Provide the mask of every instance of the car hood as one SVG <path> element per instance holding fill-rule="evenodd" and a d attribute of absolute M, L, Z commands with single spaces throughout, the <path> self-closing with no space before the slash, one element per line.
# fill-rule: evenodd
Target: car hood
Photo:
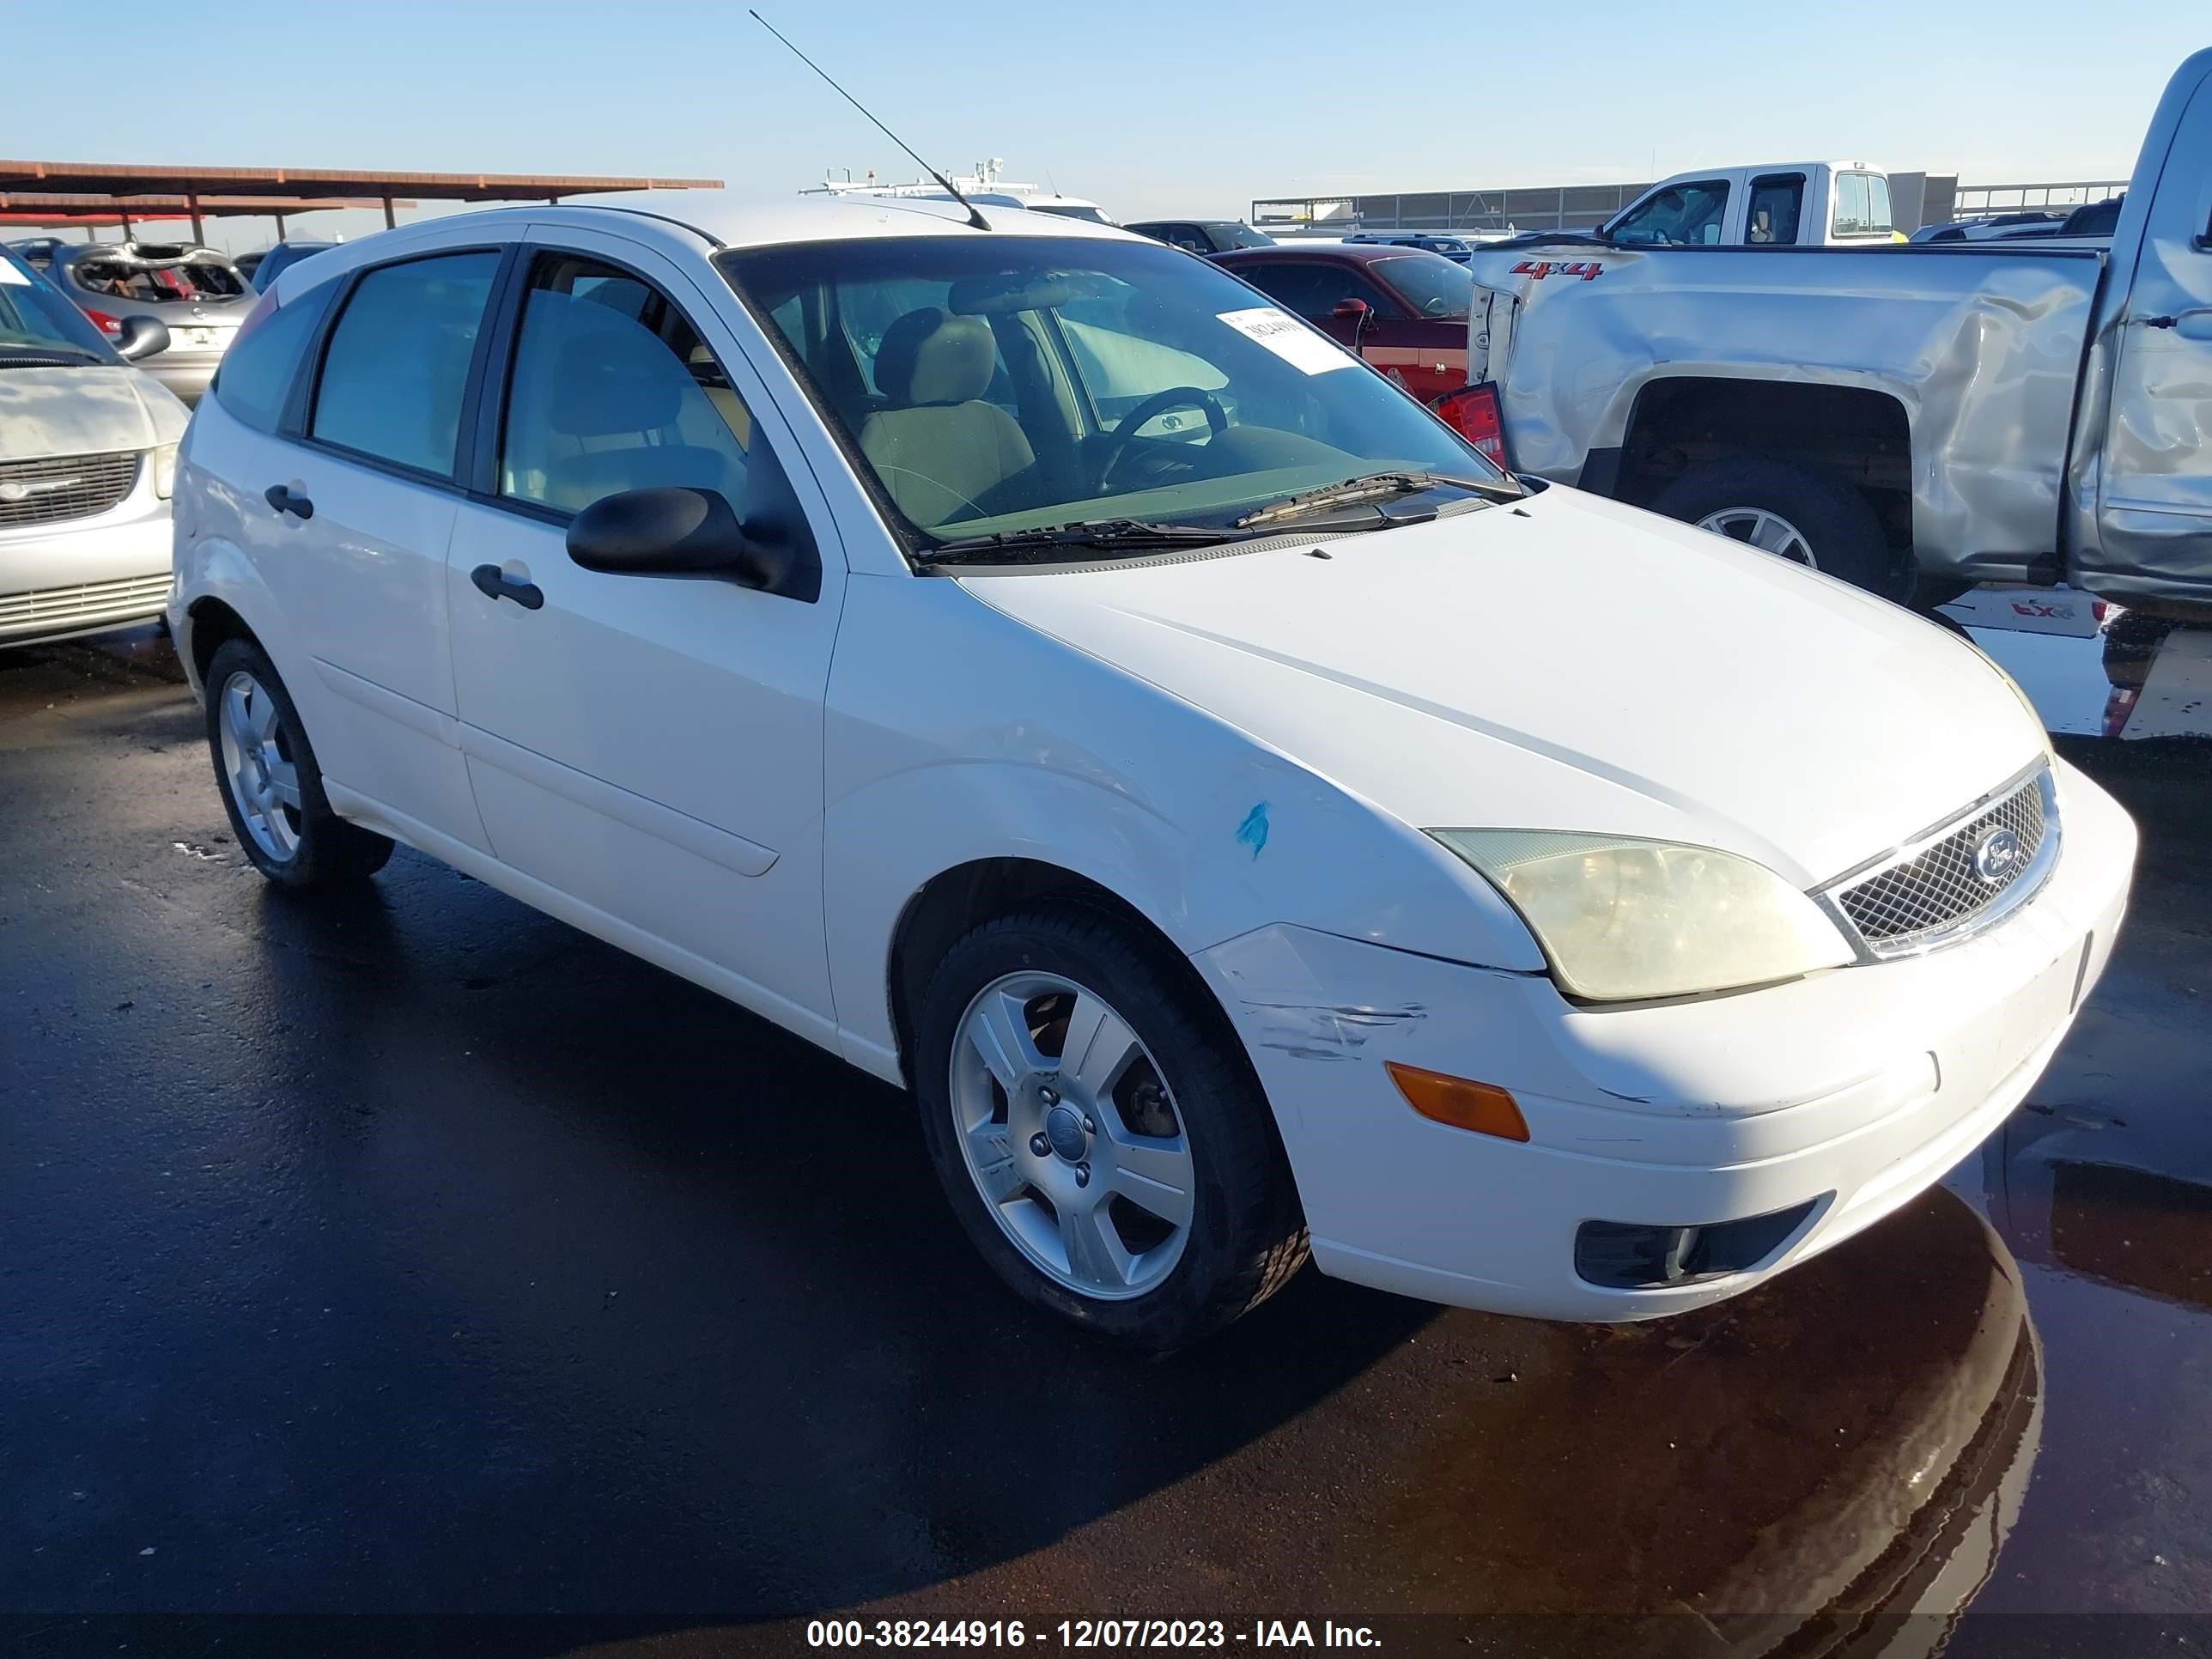
<path fill-rule="evenodd" d="M 56 456 L 139 451 L 180 439 L 190 416 L 182 404 L 161 385 L 134 368 L 105 363 L 54 367 L 0 368 L 0 459 L 16 460 Z"/>
<path fill-rule="evenodd" d="M 1200 707 L 1415 827 L 1534 827 L 1650 836 L 1721 847 L 1758 860 L 1804 888 L 1826 881 L 1960 811 L 2033 763 L 2047 745 L 2039 725 L 1989 661 L 1955 635 L 1872 596 L 1729 540 L 1556 486 L 1516 504 L 1496 504 L 1419 526 L 1321 540 L 1282 538 L 1224 556 L 962 577 L 968 590 L 1001 611 Z"/>

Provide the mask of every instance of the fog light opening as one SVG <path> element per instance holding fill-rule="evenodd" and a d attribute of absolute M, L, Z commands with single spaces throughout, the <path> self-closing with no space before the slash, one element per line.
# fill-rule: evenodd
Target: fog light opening
<path fill-rule="evenodd" d="M 1692 1284 L 1753 1270 L 1771 1261 L 1797 1237 L 1811 1215 L 1833 1194 L 1826 1194 L 1767 1214 L 1719 1224 L 1667 1225 L 1594 1220 L 1583 1223 L 1575 1235 L 1575 1267 L 1579 1277 L 1591 1284 L 1610 1289 L 1649 1290 Z"/>

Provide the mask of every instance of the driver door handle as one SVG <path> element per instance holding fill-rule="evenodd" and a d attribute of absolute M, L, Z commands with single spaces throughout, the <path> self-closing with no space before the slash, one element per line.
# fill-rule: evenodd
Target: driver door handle
<path fill-rule="evenodd" d="M 483 564 L 474 568 L 471 573 L 471 580 L 479 591 L 493 600 L 510 599 L 526 610 L 535 611 L 543 607 L 544 601 L 542 591 L 537 585 L 525 580 L 509 577 L 498 565 Z"/>

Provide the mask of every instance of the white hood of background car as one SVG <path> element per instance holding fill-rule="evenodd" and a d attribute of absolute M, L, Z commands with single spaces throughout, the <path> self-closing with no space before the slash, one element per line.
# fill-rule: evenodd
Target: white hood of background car
<path fill-rule="evenodd" d="M 0 459 L 14 460 L 83 454 L 137 452 L 180 439 L 190 416 L 179 401 L 151 377 L 130 366 L 83 365 L 0 368 Z"/>
<path fill-rule="evenodd" d="M 1988 663 L 1962 641 L 1903 610 L 1766 555 L 1632 509 L 1556 486 L 1519 504 L 1500 504 L 1425 525 L 1188 562 L 968 577 L 963 585 L 990 605 L 1210 711 L 1415 827 L 1535 827 L 1645 836 L 1718 846 L 1759 860 L 1803 888 L 1827 880 L 1966 806 L 2032 763 L 2045 744 L 2041 730 Z"/>

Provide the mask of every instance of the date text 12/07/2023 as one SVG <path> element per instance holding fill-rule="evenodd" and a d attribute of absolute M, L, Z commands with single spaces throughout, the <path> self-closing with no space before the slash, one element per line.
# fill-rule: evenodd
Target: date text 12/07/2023
<path fill-rule="evenodd" d="M 1300 1648 L 1373 1649 L 1382 1644 L 1372 1627 L 1322 1620 L 1261 1620 L 1241 1628 L 1219 1620 L 1080 1619 L 1032 1626 L 1020 1620 L 811 1620 L 805 1629 L 809 1648 L 881 1648 L 909 1649 L 1057 1647 L 1067 1649 Z"/>

